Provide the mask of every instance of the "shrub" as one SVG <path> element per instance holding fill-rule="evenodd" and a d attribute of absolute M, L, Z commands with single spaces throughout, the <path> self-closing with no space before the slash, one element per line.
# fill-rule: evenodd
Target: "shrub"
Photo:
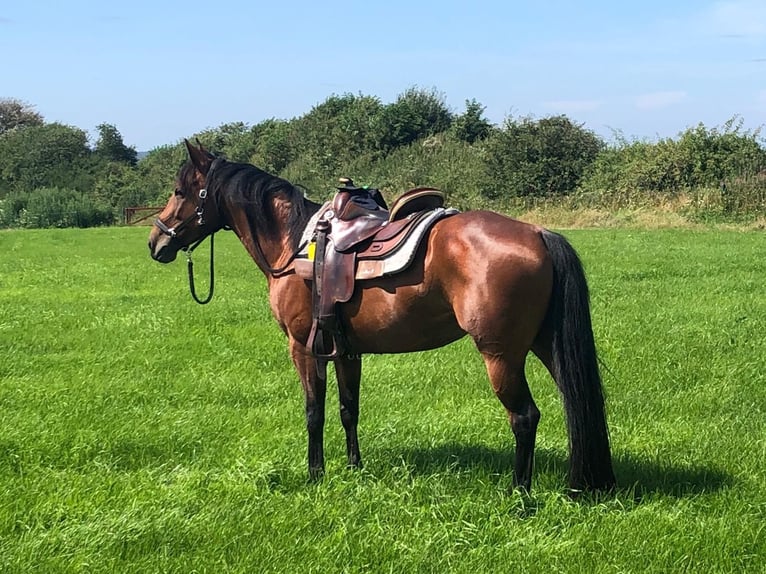
<path fill-rule="evenodd" d="M 112 208 L 98 202 L 91 196 L 74 190 L 54 188 L 40 188 L 28 193 L 15 193 L 4 200 L 0 212 L 0 223 L 5 227 L 47 228 L 52 227 L 89 227 L 114 224 L 115 216 Z"/>
<path fill-rule="evenodd" d="M 701 124 L 680 133 L 677 139 L 662 139 L 656 142 L 620 140 L 601 154 L 593 164 L 582 184 L 583 190 L 589 192 L 627 191 L 643 193 L 675 193 L 696 188 L 719 187 L 729 180 L 746 177 L 759 172 L 766 164 L 766 152 L 758 141 L 758 132 L 741 131 L 741 123 L 736 124 L 731 120 L 721 129 L 715 128 L 709 129 Z"/>
<path fill-rule="evenodd" d="M 492 200 L 504 196 L 536 196 L 565 195 L 575 190 L 587 167 L 593 162 L 604 147 L 604 142 L 592 132 L 573 122 L 565 116 L 561 115 L 534 120 L 528 117 L 518 119 L 508 118 L 501 129 L 494 132 L 487 141 L 484 159 L 486 183 L 484 187 L 486 196 Z"/>

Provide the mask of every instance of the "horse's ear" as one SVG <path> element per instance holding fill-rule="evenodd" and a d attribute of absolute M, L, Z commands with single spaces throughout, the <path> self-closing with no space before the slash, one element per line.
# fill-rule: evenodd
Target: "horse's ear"
<path fill-rule="evenodd" d="M 197 139 L 199 147 L 196 147 L 186 139 L 184 141 L 190 158 L 196 169 L 204 175 L 207 174 L 214 159 L 214 156 L 203 147 Z"/>

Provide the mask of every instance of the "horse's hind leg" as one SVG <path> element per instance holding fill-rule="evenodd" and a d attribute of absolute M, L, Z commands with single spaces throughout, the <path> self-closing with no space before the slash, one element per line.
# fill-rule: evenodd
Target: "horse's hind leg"
<path fill-rule="evenodd" d="M 361 357 L 346 358 L 337 361 L 335 365 L 338 384 L 340 409 L 340 418 L 346 434 L 347 463 L 350 468 L 360 468 L 362 465 L 358 440 L 357 429 L 359 414 L 359 392 L 361 373 Z"/>
<path fill-rule="evenodd" d="M 483 356 L 493 390 L 507 411 L 512 431 L 516 440 L 514 475 L 514 485 L 529 491 L 531 487 L 535 443 L 537 427 L 540 417 L 540 412 L 535 404 L 528 386 L 524 370 L 524 359 L 513 361 L 509 361 L 505 356 L 482 352 Z"/>

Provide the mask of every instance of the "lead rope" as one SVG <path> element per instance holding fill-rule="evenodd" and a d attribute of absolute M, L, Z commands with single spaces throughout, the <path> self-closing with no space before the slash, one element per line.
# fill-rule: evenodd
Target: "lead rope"
<path fill-rule="evenodd" d="M 209 293 L 205 299 L 201 299 L 197 296 L 195 286 L 193 271 L 193 263 L 191 255 L 192 251 L 202 242 L 202 240 L 194 244 L 186 251 L 189 283 L 190 290 L 192 297 L 198 304 L 203 305 L 207 304 L 212 300 L 214 292 L 214 241 L 215 233 L 210 235 L 210 253 L 209 276 Z"/>

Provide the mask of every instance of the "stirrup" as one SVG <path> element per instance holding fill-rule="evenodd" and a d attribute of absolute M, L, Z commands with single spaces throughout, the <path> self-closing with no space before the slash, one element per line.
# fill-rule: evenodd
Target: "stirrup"
<path fill-rule="evenodd" d="M 338 337 L 331 331 L 327 329 L 322 329 L 318 327 L 318 321 L 313 321 L 312 328 L 308 341 L 310 350 L 313 356 L 318 360 L 333 361 L 341 358 L 344 354 L 345 350 Z M 328 339 L 332 347 L 329 352 L 325 352 L 325 343 Z"/>

